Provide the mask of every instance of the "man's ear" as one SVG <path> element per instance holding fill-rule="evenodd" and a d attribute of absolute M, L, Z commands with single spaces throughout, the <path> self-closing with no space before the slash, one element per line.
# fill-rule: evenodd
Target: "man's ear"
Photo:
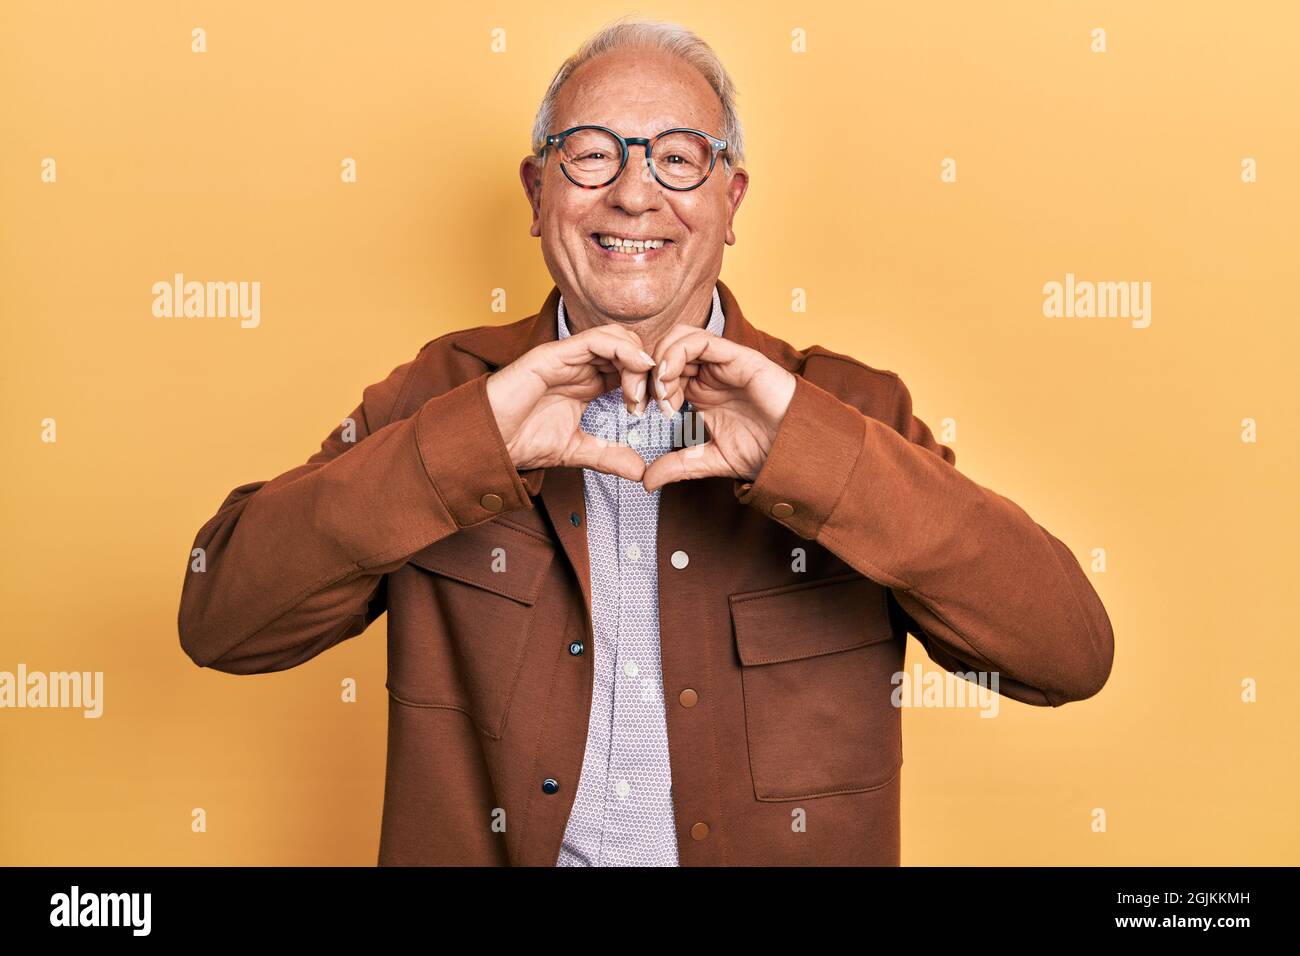
<path fill-rule="evenodd" d="M 733 225 L 734 217 L 747 190 L 748 182 L 748 172 L 741 167 L 735 167 L 729 175 L 726 185 L 727 199 L 729 208 L 725 241 L 727 245 L 734 245 L 736 241 Z"/>
<path fill-rule="evenodd" d="M 529 155 L 522 160 L 519 169 L 519 174 L 532 211 L 532 222 L 529 234 L 534 237 L 540 237 L 540 218 L 543 163 L 541 158 L 534 155 Z"/>

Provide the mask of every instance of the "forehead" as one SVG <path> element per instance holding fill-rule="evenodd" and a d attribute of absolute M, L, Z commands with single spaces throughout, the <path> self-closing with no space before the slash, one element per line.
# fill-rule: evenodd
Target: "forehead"
<path fill-rule="evenodd" d="M 722 104 L 709 83 L 695 67 L 665 51 L 650 47 L 630 47 L 609 52 L 589 60 L 572 73 L 561 89 L 556 101 L 557 131 L 581 124 L 595 124 L 607 126 L 627 136 L 650 136 L 667 129 L 680 126 L 697 128 L 721 136 Z"/>

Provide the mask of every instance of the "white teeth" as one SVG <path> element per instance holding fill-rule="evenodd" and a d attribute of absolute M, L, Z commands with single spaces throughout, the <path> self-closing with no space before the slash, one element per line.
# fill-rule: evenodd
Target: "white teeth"
<path fill-rule="evenodd" d="M 598 242 L 603 247 L 626 253 L 637 253 L 660 248 L 665 244 L 666 240 L 662 239 L 648 239 L 644 240 L 622 239 L 618 237 L 606 235 L 598 235 Z"/>

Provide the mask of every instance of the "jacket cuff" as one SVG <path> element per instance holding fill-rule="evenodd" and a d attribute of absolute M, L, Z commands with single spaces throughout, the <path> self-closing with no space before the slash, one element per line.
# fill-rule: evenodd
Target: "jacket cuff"
<path fill-rule="evenodd" d="M 752 506 L 807 540 L 815 539 L 845 490 L 854 467 L 863 450 L 866 425 L 864 414 L 800 376 L 796 376 L 796 389 L 767 458 L 753 482 L 736 482 L 733 490 L 740 503 Z"/>
<path fill-rule="evenodd" d="M 486 388 L 487 374 L 483 374 L 425 402 L 416 415 L 416 441 L 424 467 L 441 500 L 458 527 L 467 527 L 490 519 L 504 512 L 533 507 L 528 488 L 512 463 L 489 402 Z"/>

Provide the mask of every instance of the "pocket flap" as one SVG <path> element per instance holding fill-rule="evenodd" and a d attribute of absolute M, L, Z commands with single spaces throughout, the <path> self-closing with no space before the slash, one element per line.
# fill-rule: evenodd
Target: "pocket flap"
<path fill-rule="evenodd" d="M 893 635 L 889 621 L 885 587 L 856 573 L 816 581 L 730 595 L 729 599 L 734 626 L 737 651 L 743 665 L 759 665 L 806 658 L 848 650 L 890 639 Z"/>
<path fill-rule="evenodd" d="M 460 530 L 412 555 L 408 563 L 445 577 L 489 591 L 527 605 L 533 605 L 539 596 L 545 575 L 555 555 L 555 546 L 531 532 L 496 519 Z"/>

